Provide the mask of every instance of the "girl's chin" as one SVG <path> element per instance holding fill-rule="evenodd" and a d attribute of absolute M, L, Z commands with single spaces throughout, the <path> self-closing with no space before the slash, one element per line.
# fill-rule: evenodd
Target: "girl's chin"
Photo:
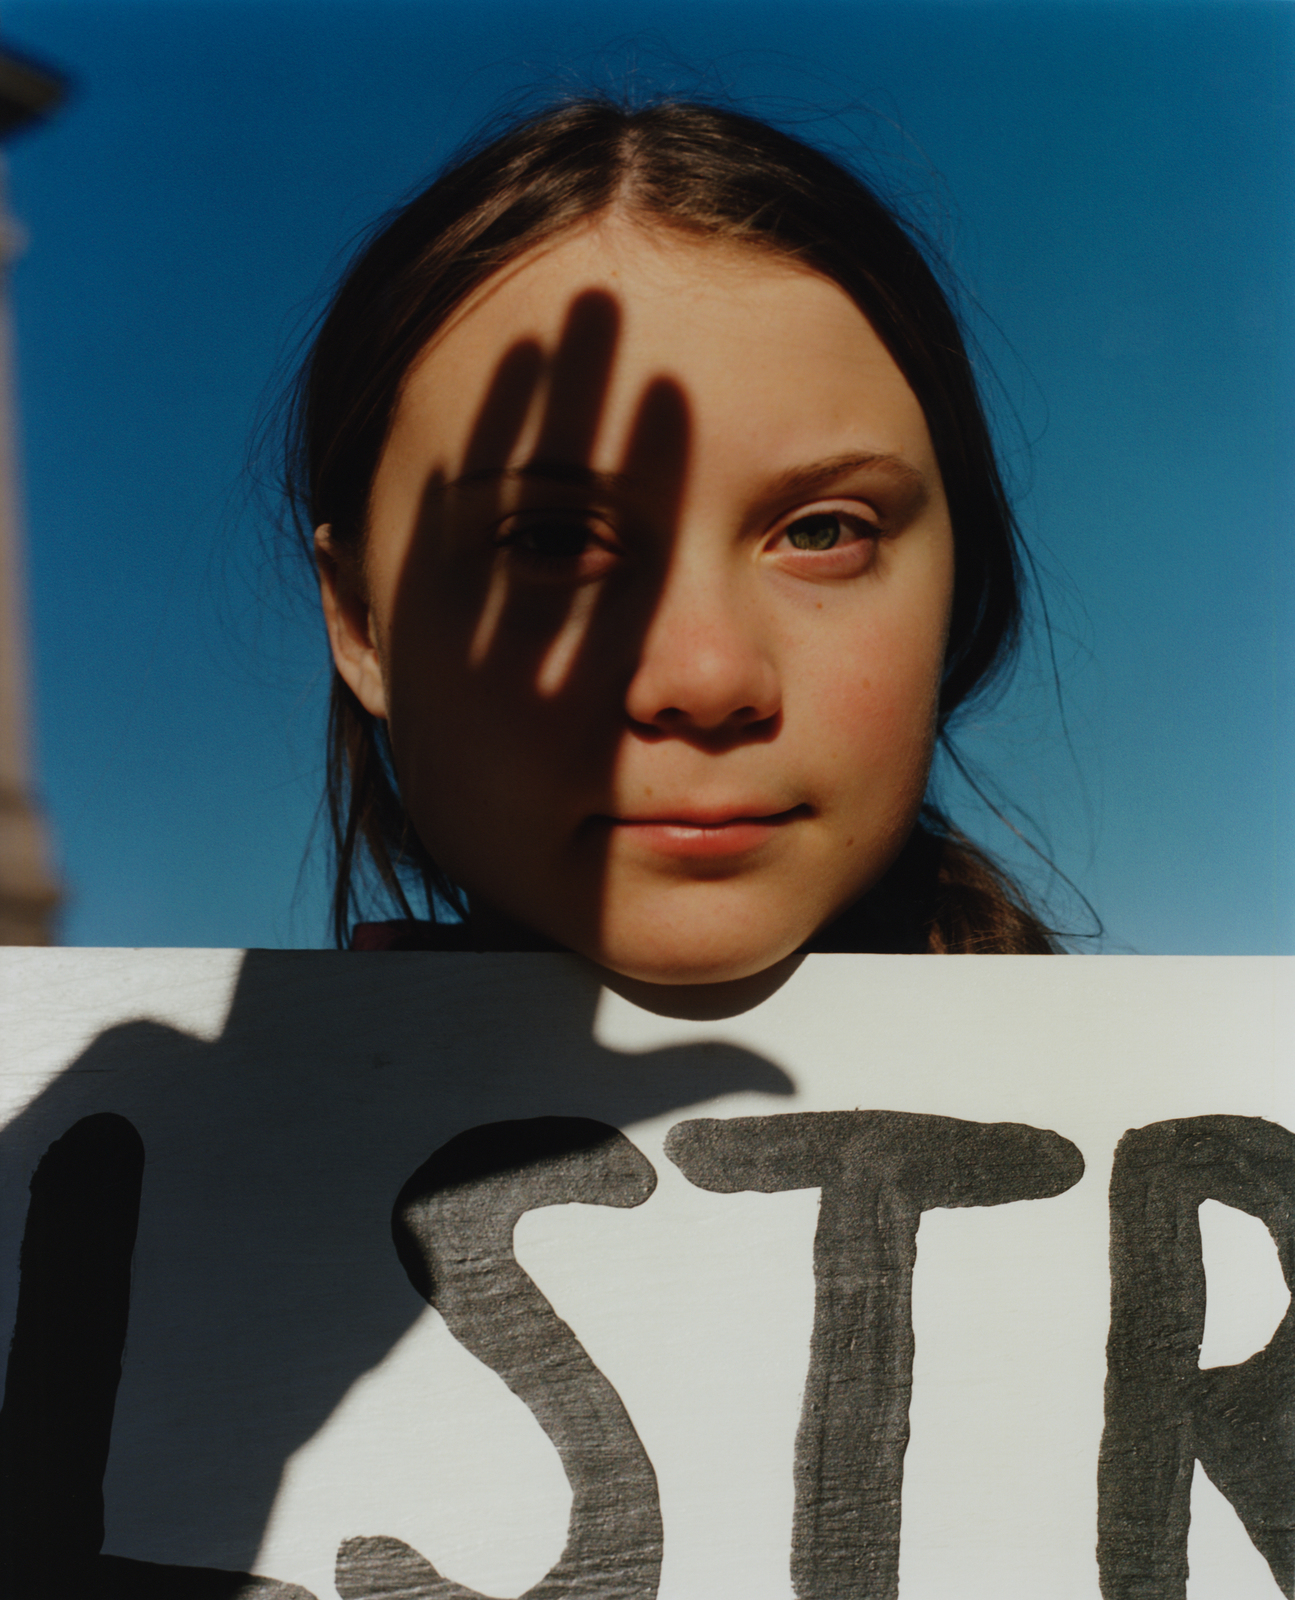
<path fill-rule="evenodd" d="M 655 874 L 627 874 L 628 881 L 585 882 L 586 894 L 560 897 L 546 883 L 525 902 L 516 897 L 506 911 L 474 897 L 472 915 L 485 940 L 484 948 L 569 950 L 628 980 L 663 987 L 706 986 L 744 981 L 775 967 L 802 947 L 841 908 L 816 880 L 812 864 L 797 873 L 738 873 L 715 879 L 663 878 Z"/>
<path fill-rule="evenodd" d="M 798 949 L 812 930 L 787 930 L 782 938 L 763 937 L 756 940 L 730 937 L 705 938 L 697 937 L 663 941 L 657 936 L 602 940 L 584 953 L 609 971 L 633 982 L 655 986 L 675 987 L 726 984 L 748 979 L 772 969 Z"/>
<path fill-rule="evenodd" d="M 486 949 L 514 951 L 574 951 L 614 974 L 635 982 L 656 986 L 714 985 L 743 980 L 770 969 L 797 949 L 812 932 L 812 928 L 789 928 L 771 937 L 766 924 L 754 940 L 750 935 L 755 918 L 744 918 L 741 930 L 723 922 L 710 932 L 696 922 L 689 929 L 665 928 L 653 919 L 632 919 L 629 925 L 595 930 L 575 926 L 539 925 L 541 918 L 529 922 L 514 914 L 500 912 L 479 899 L 473 899 L 470 924 Z"/>
<path fill-rule="evenodd" d="M 800 949 L 818 929 L 841 910 L 839 884 L 816 870 L 816 861 L 797 862 L 797 870 L 743 873 L 712 881 L 630 881 L 620 895 L 605 893 L 598 917 L 585 926 L 586 939 L 571 938 L 572 946 L 611 971 L 638 982 L 673 987 L 724 984 L 748 979 L 773 968 Z M 866 876 L 856 892 L 867 888 Z"/>

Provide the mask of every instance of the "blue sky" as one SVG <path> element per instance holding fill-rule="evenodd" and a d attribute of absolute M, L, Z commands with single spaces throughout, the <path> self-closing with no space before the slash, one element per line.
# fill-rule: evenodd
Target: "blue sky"
<path fill-rule="evenodd" d="M 1295 951 L 1295 468 L 1295 137 L 1295 7 L 1288 3 L 867 3 L 863 0 L 475 4 L 9 0 L 0 19 L 4 40 L 68 72 L 74 90 L 58 117 L 10 146 L 10 203 L 31 241 L 13 274 L 40 772 L 69 892 L 63 934 L 70 944 L 317 945 L 324 941 L 323 875 L 304 860 L 320 783 L 323 642 L 244 472 L 253 429 L 350 241 L 478 125 L 522 92 L 596 85 L 716 93 L 857 158 L 940 239 L 960 277 L 1027 535 L 1042 564 L 1067 720 L 1059 716 L 1044 645 L 1028 652 L 1013 692 L 972 719 L 963 744 L 1101 914 L 1108 948 L 1157 954 Z M 971 831 L 1050 890 L 1010 831 L 950 790 Z M 1060 917 L 1083 927 L 1083 908 L 1052 883 Z"/>

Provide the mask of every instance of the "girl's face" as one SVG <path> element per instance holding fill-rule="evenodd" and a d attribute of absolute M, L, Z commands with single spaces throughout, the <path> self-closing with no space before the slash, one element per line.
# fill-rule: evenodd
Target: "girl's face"
<path fill-rule="evenodd" d="M 832 282 L 785 259 L 608 216 L 565 235 L 492 278 L 426 349 L 409 375 L 374 483 L 361 572 L 320 544 L 325 604 L 337 666 L 369 712 L 389 719 L 402 799 L 425 847 L 471 898 L 474 918 L 518 923 L 632 978 L 671 983 L 722 981 L 759 972 L 791 952 L 881 877 L 913 826 L 927 780 L 952 589 L 954 548 L 942 484 L 921 407 L 855 304 Z"/>

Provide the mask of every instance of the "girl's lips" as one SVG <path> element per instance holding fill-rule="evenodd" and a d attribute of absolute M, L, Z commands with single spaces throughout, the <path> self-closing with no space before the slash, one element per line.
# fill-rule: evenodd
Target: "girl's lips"
<path fill-rule="evenodd" d="M 766 815 L 730 815 L 726 817 L 702 817 L 682 816 L 643 818 L 601 817 L 597 819 L 610 833 L 645 849 L 674 857 L 718 857 L 745 853 L 768 841 L 780 828 L 809 815 L 809 806 L 798 806 L 785 811 Z"/>

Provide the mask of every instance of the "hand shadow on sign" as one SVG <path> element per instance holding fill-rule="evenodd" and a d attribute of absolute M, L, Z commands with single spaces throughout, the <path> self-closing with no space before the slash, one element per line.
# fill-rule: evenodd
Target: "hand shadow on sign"
<path fill-rule="evenodd" d="M 82 1119 L 107 1111 L 127 1120 L 144 1144 L 143 1188 L 124 1369 L 114 1417 L 94 1351 L 112 1337 L 94 1280 L 94 1229 L 114 1212 L 111 1171 L 72 1198 L 67 1234 L 84 1253 L 67 1271 L 80 1279 L 32 1296 L 29 1338 L 15 1341 L 0 1435 L 5 1568 L 26 1578 L 14 1594 L 63 1596 L 69 1563 L 97 1553 L 97 1486 L 110 1427 L 105 1549 L 126 1558 L 218 1572 L 104 1571 L 78 1593 L 231 1597 L 254 1561 L 286 1460 L 318 1431 L 358 1377 L 381 1361 L 424 1309 L 392 1247 L 392 1205 L 405 1182 L 453 1136 L 488 1123 L 524 1118 L 577 1116 L 620 1127 L 736 1091 L 787 1096 L 794 1086 L 778 1067 L 738 1048 L 710 1043 L 621 1056 L 591 1037 L 601 976 L 575 957 L 250 952 L 245 958 L 224 1033 L 211 1045 L 150 1021 L 106 1031 L 3 1132 L 4 1163 L 19 1231 L 27 1179 L 50 1146 Z M 29 1236 L 25 1272 L 42 1273 Z M 435 1418 L 428 1418 L 428 1449 L 435 1449 Z"/>

